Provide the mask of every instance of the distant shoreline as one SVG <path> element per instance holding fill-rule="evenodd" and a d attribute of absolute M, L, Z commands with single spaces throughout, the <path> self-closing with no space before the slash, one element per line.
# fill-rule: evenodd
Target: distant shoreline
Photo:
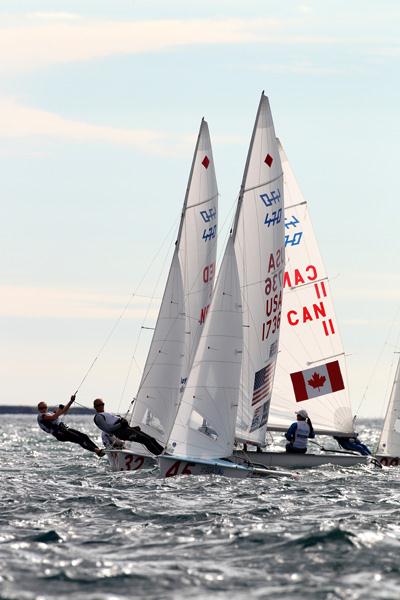
<path fill-rule="evenodd" d="M 9 405 L 0 405 L 0 414 L 36 414 L 37 410 L 36 406 L 31 406 Z M 83 415 L 91 415 L 94 413 L 93 409 L 82 407 L 72 407 L 68 412 L 68 414 Z M 50 408 L 56 408 L 56 404 L 54 407 L 50 406 Z"/>

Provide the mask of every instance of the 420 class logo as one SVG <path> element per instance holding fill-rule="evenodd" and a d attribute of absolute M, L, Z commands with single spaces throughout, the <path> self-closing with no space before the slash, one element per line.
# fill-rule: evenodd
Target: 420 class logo
<path fill-rule="evenodd" d="M 272 190 L 269 194 L 267 193 L 260 194 L 260 198 L 264 204 L 268 209 L 264 222 L 268 227 L 273 226 L 281 222 L 282 218 L 282 207 L 278 207 L 281 205 L 281 194 L 279 188 L 275 189 L 277 190 Z M 269 210 L 273 208 L 276 210 Z"/>

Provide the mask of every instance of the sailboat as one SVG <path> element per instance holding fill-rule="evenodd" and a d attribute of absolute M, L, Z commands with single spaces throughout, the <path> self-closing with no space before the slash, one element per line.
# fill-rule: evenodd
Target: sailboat
<path fill-rule="evenodd" d="M 259 105 L 246 163 L 233 226 L 226 247 L 205 325 L 171 433 L 167 453 L 158 457 L 161 473 L 165 477 L 188 474 L 196 475 L 214 473 L 237 478 L 265 475 L 268 471 L 253 465 L 241 465 L 228 460 L 233 450 L 239 399 L 245 399 L 239 418 L 244 439 L 249 435 L 258 438 L 267 421 L 278 346 L 284 265 L 284 205 L 282 171 L 268 99 L 263 92 Z"/>
<path fill-rule="evenodd" d="M 211 142 L 207 122 L 203 119 L 201 123 L 189 176 L 174 253 L 153 336 L 137 394 L 130 417 L 130 423 L 155 438 L 165 447 L 169 437 L 204 324 L 210 303 L 215 276 L 217 241 L 218 193 Z M 154 458 L 142 445 L 132 443 L 130 448 L 108 452 L 113 470 L 139 470 L 156 464 Z"/>
<path fill-rule="evenodd" d="M 374 457 L 384 466 L 400 466 L 400 357 L 399 357 L 390 397 L 380 438 L 377 453 Z"/>
<path fill-rule="evenodd" d="M 280 343 L 268 423 L 268 431 L 285 432 L 295 419 L 295 411 L 306 409 L 311 419 L 316 433 L 344 437 L 353 435 L 353 420 L 346 376 L 345 356 L 337 325 L 329 282 L 310 219 L 307 203 L 300 190 L 282 146 L 278 141 L 284 177 L 285 211 L 284 223 L 286 260 L 284 277 Z M 338 451 L 325 454 L 289 454 L 285 452 L 259 452 L 265 444 L 265 427 L 257 438 L 243 435 L 242 425 L 238 419 L 236 431 L 236 440 L 248 442 L 257 446 L 258 453 L 238 451 L 234 454 L 238 457 L 254 459 L 267 466 L 305 467 L 331 463 L 347 466 L 366 462 L 366 457 Z"/>

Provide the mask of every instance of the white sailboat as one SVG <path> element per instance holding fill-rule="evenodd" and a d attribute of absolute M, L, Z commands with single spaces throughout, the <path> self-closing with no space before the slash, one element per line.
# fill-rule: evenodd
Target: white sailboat
<path fill-rule="evenodd" d="M 265 432 L 278 346 L 280 305 L 284 267 L 284 228 L 282 171 L 268 99 L 262 94 L 248 154 L 232 232 L 228 241 L 205 326 L 171 434 L 167 454 L 158 457 L 162 476 L 216 473 L 239 478 L 266 474 L 267 470 L 238 464 L 225 459 L 232 454 L 237 417 L 243 440 L 261 440 Z"/>
<path fill-rule="evenodd" d="M 211 142 L 207 122 L 203 119 L 201 124 L 192 162 L 174 253 L 151 344 L 131 416 L 131 425 L 138 426 L 165 446 L 170 435 L 182 394 L 204 324 L 211 299 L 215 273 L 217 238 L 218 193 Z M 136 470 L 156 464 L 154 457 L 140 444 L 131 444 L 131 448 L 108 452 L 113 470 Z"/>
<path fill-rule="evenodd" d="M 400 466 L 400 357 L 399 357 L 392 388 L 378 447 L 377 453 L 375 457 L 383 466 Z"/>
<path fill-rule="evenodd" d="M 295 411 L 306 409 L 311 419 L 316 433 L 343 437 L 353 435 L 353 418 L 348 390 L 344 352 L 337 325 L 329 282 L 314 233 L 307 204 L 300 190 L 283 149 L 279 143 L 284 179 L 285 207 L 285 247 L 286 257 L 279 351 L 267 430 L 285 432 L 295 419 Z M 339 452 L 328 454 L 289 454 L 285 452 L 262 452 L 252 453 L 236 452 L 241 457 L 255 457 L 259 464 L 302 467 L 331 463 L 349 465 L 367 461 L 365 457 Z M 265 446 L 265 438 L 258 440 L 257 446 Z M 239 427 L 236 434 L 238 439 L 244 441 Z"/>

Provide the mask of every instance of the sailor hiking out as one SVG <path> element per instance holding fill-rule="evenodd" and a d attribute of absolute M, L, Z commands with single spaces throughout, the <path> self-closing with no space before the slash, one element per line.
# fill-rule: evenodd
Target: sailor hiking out
<path fill-rule="evenodd" d="M 306 410 L 302 409 L 296 413 L 297 417 L 297 421 L 293 423 L 285 434 L 285 436 L 288 441 L 286 445 L 286 452 L 291 453 L 297 453 L 304 454 L 307 450 L 308 438 L 315 438 L 315 435 L 311 421 Z"/>
<path fill-rule="evenodd" d="M 140 426 L 130 427 L 126 419 L 108 412 L 104 412 L 104 401 L 98 398 L 94 400 L 93 406 L 96 411 L 96 415 L 94 417 L 94 421 L 97 427 L 106 433 L 114 436 L 120 440 L 127 440 L 140 443 L 146 447 L 152 454 L 157 455 L 161 454 L 164 449 L 157 441 L 155 438 L 141 431 Z"/>
<path fill-rule="evenodd" d="M 78 444 L 85 449 L 96 454 L 100 457 L 105 455 L 104 450 L 99 448 L 87 435 L 77 430 L 67 427 L 64 423 L 60 421 L 60 417 L 68 412 L 69 409 L 75 400 L 75 395 L 72 395 L 70 400 L 66 406 L 60 405 L 54 412 L 48 411 L 48 405 L 44 402 L 40 402 L 37 407 L 39 412 L 37 419 L 38 424 L 41 429 L 47 433 L 52 435 L 59 441 L 63 442 L 67 441 Z"/>

